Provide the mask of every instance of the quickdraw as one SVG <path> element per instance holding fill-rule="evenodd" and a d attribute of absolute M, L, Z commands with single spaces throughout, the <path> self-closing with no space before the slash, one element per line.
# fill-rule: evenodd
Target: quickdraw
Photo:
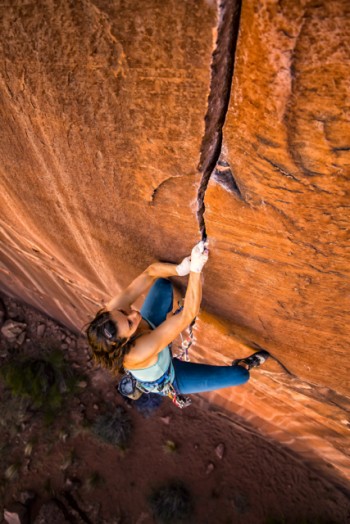
<path fill-rule="evenodd" d="M 169 383 L 164 390 L 164 391 L 168 397 L 172 400 L 173 404 L 180 408 L 181 409 L 188 407 L 191 403 L 191 399 L 182 395 L 178 394 L 171 383 Z M 166 391 L 167 388 L 167 393 Z"/>
<path fill-rule="evenodd" d="M 189 349 L 194 341 L 193 327 L 194 327 L 196 321 L 196 317 L 191 323 L 188 328 L 189 335 L 185 338 L 180 332 L 181 342 L 181 346 L 177 349 L 180 349 L 180 353 L 174 356 L 181 360 L 186 361 L 190 361 L 189 353 Z M 179 313 L 183 310 L 183 305 L 179 300 L 178 305 L 179 306 L 173 314 L 175 315 Z"/>

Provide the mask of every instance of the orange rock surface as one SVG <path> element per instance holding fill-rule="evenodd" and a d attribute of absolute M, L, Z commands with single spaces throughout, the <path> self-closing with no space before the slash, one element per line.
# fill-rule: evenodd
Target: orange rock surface
<path fill-rule="evenodd" d="M 179 261 L 197 240 L 196 197 L 201 174 L 197 171 L 210 89 L 212 53 L 220 20 L 214 1 L 183 2 L 147 0 L 140 2 L 93 0 L 56 3 L 50 0 L 27 4 L 17 0 L 0 8 L 1 77 L 0 81 L 1 153 L 0 288 L 42 310 L 78 331 L 100 305 L 155 259 Z M 228 164 L 225 175 L 213 176 L 205 195 L 207 228 L 212 253 L 205 271 L 203 312 L 197 324 L 194 359 L 222 363 L 247 354 L 249 343 L 260 344 L 281 360 L 293 375 L 288 375 L 275 361 L 253 374 L 250 384 L 206 396 L 248 419 L 262 431 L 298 450 L 309 460 L 315 460 L 344 481 L 350 479 L 349 280 L 350 48 L 350 12 L 347 0 L 310 2 L 253 0 L 242 5 L 230 102 L 223 131 L 222 161 Z"/>

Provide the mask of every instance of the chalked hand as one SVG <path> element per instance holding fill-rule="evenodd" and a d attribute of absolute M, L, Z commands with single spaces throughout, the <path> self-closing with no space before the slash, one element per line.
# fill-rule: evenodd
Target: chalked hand
<path fill-rule="evenodd" d="M 190 272 L 190 267 L 191 261 L 190 263 L 191 258 L 192 257 L 188 256 L 184 258 L 180 264 L 176 266 L 176 271 L 179 276 L 185 276 L 189 274 Z"/>
<path fill-rule="evenodd" d="M 200 273 L 208 260 L 209 254 L 209 248 L 208 250 L 209 243 L 207 242 L 201 241 L 193 247 L 191 254 L 191 258 L 190 271 Z"/>

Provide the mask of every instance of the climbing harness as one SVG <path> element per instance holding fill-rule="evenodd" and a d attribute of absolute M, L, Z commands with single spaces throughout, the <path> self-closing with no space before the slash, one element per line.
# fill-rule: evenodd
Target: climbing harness
<path fill-rule="evenodd" d="M 118 390 L 123 396 L 133 400 L 138 400 L 142 394 L 156 393 L 164 396 L 168 396 L 176 406 L 182 409 L 189 406 L 191 402 L 190 398 L 177 393 L 173 385 L 170 380 L 171 378 L 171 364 L 165 374 L 157 380 L 152 382 L 142 382 L 136 379 L 129 371 L 125 371 L 125 374 L 120 381 L 118 385 Z"/>

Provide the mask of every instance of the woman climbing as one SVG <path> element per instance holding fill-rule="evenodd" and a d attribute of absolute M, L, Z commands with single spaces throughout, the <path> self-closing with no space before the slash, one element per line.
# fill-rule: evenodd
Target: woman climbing
<path fill-rule="evenodd" d="M 171 356 L 171 342 L 188 327 L 199 312 L 202 295 L 201 272 L 209 257 L 208 243 L 201 241 L 192 249 L 191 256 L 184 259 L 180 264 L 156 263 L 152 264 L 123 291 L 112 299 L 105 308 L 99 311 L 94 319 L 87 327 L 87 335 L 95 362 L 112 371 L 113 374 L 126 373 L 127 383 L 133 385 L 129 391 L 151 392 L 169 396 L 177 406 L 183 407 L 189 404 L 189 399 L 182 395 L 210 391 L 231 386 L 241 385 L 248 381 L 250 368 L 259 366 L 265 362 L 269 355 L 265 350 L 259 351 L 246 358 L 235 360 L 231 366 L 217 366 L 185 362 Z M 169 316 L 173 306 L 173 289 L 168 277 L 183 276 L 190 274 L 183 308 L 178 314 Z M 140 312 L 131 306 L 138 297 L 150 289 Z"/>

